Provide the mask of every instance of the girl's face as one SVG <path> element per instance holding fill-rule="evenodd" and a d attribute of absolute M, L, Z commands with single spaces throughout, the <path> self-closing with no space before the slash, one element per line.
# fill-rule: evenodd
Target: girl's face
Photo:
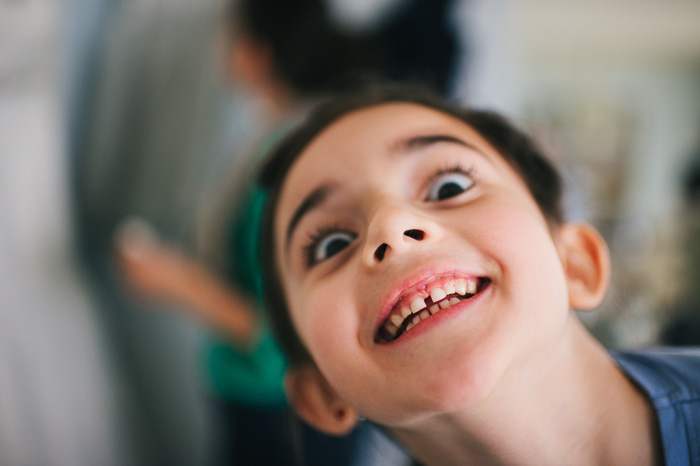
<path fill-rule="evenodd" d="M 274 224 L 277 262 L 294 326 L 321 371 L 340 396 L 361 414 L 385 425 L 400 426 L 434 413 L 446 413 L 474 406 L 491 394 L 516 366 L 527 364 L 535 352 L 545 354 L 552 340 L 560 336 L 569 312 L 566 281 L 552 232 L 522 179 L 480 135 L 461 121 L 433 109 L 409 103 L 389 103 L 355 111 L 333 123 L 311 142 L 292 166 L 283 185 Z"/>

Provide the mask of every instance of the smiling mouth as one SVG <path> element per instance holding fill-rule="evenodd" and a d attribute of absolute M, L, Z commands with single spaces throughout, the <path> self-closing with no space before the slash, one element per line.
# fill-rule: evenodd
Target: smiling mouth
<path fill-rule="evenodd" d="M 428 319 L 433 315 L 443 310 L 458 304 L 479 294 L 490 282 L 489 278 L 479 277 L 462 278 L 458 279 L 453 278 L 436 280 L 427 285 L 422 289 L 417 290 L 401 298 L 381 326 L 375 338 L 375 343 L 388 343 L 397 339 L 424 320 Z"/>

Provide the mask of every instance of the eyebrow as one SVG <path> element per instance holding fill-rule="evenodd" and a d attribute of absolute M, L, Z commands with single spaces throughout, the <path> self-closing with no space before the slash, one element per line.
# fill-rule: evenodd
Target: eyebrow
<path fill-rule="evenodd" d="M 326 184 L 314 189 L 310 194 L 305 197 L 303 201 L 295 211 L 288 225 L 286 236 L 286 244 L 285 248 L 288 250 L 290 241 L 293 234 L 294 230 L 305 214 L 317 207 L 325 201 L 330 193 L 333 189 L 333 185 Z"/>
<path fill-rule="evenodd" d="M 430 135 L 416 136 L 401 140 L 391 146 L 390 152 L 408 152 L 421 149 L 427 146 L 442 142 L 456 144 L 472 150 L 483 155 L 482 150 L 467 142 L 454 136 L 443 134 L 434 134 Z"/>
<path fill-rule="evenodd" d="M 433 134 L 429 135 L 414 136 L 409 138 L 400 140 L 390 146 L 389 153 L 403 153 L 416 151 L 431 145 L 442 142 L 456 144 L 472 150 L 481 155 L 484 155 L 482 150 L 471 144 L 456 137 L 445 134 Z M 307 195 L 291 217 L 286 231 L 285 248 L 288 251 L 291 239 L 295 229 L 305 215 L 322 204 L 328 198 L 330 193 L 335 190 L 335 185 L 327 184 L 316 188 L 311 193 Z"/>

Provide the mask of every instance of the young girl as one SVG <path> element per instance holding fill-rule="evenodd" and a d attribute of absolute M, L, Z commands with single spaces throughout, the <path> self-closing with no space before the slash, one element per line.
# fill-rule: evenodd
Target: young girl
<path fill-rule="evenodd" d="M 600 304 L 609 282 L 608 252 L 600 235 L 589 225 L 565 222 L 560 208 L 561 182 L 557 172 L 529 139 L 495 114 L 454 108 L 418 91 L 384 88 L 331 101 L 316 112 L 273 151 L 261 176 L 268 197 L 262 228 L 266 294 L 277 334 L 290 359 L 286 393 L 299 414 L 318 428 L 337 435 L 349 431 L 363 417 L 380 424 L 423 464 L 700 464 L 700 352 L 660 350 L 608 353 L 583 327 L 571 309 L 592 310 Z"/>

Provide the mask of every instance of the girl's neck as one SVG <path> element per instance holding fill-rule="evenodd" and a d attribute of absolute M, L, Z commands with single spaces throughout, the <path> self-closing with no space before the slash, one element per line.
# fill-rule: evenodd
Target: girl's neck
<path fill-rule="evenodd" d="M 655 413 L 648 399 L 626 378 L 602 346 L 592 338 L 573 314 L 565 335 L 556 347 L 551 348 L 534 363 L 524 367 L 511 368 L 495 391 L 478 405 L 457 413 L 439 414 L 407 427 L 390 429 L 394 436 L 425 465 L 476 464 L 628 464 L 643 465 L 662 464 L 660 442 Z"/>

